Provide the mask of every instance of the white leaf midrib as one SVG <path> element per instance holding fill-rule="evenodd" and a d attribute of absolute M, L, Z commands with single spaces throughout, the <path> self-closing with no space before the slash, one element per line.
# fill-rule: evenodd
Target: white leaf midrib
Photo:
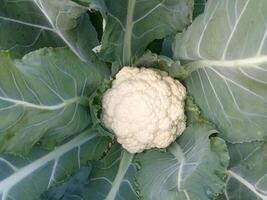
<path fill-rule="evenodd" d="M 114 200 L 116 197 L 119 190 L 121 184 L 132 162 L 134 154 L 131 154 L 127 152 L 125 151 L 126 150 L 122 151 L 122 156 L 120 161 L 120 165 L 115 178 L 112 183 L 111 189 L 107 195 L 108 196 L 104 199 L 107 200 Z"/>
<path fill-rule="evenodd" d="M 27 165 L 24 167 L 18 170 L 13 174 L 0 182 L 0 194 L 5 194 L 15 185 L 28 176 L 33 173 L 38 169 L 51 161 L 55 160 L 59 158 L 66 153 L 72 149 L 73 149 L 79 146 L 96 137 L 97 137 L 97 134 L 95 133 L 88 136 L 88 132 L 86 131 L 69 142 L 59 147 L 53 151 Z"/>
<path fill-rule="evenodd" d="M 8 17 L 0 16 L 0 19 L 7 21 L 8 21 L 20 24 L 22 25 L 34 27 L 40 29 L 47 30 L 53 32 L 57 33 L 56 32 L 53 28 L 51 28 L 44 26 L 40 25 L 27 22 L 26 22 L 19 20 Z"/>
<path fill-rule="evenodd" d="M 61 31 L 61 30 L 56 27 L 55 26 L 52 20 L 42 6 L 42 0 L 33 0 L 33 1 L 35 4 L 43 14 L 48 21 L 52 28 L 40 25 L 22 21 L 20 20 L 15 19 L 2 16 L 0 16 L 0 19 L 8 21 L 15 23 L 18 23 L 23 25 L 41 29 L 46 30 L 53 32 L 59 36 L 69 47 L 82 61 L 86 62 L 87 59 L 80 53 L 74 45 L 70 43 L 68 39 L 64 35 Z M 79 5 L 78 7 L 80 7 Z"/>
<path fill-rule="evenodd" d="M 249 3 L 250 3 L 250 0 L 247 0 L 247 1 L 242 9 L 240 14 L 237 19 L 236 18 L 235 24 L 232 31 L 231 32 L 227 41 L 223 52 L 222 57 L 224 59 L 226 55 L 228 49 L 231 41 L 233 37 L 235 32 L 236 32 L 236 29 L 238 25 L 241 20 L 241 19 L 245 12 Z"/>
<path fill-rule="evenodd" d="M 177 187 L 178 191 L 181 191 L 181 185 L 183 169 L 184 164 L 185 160 L 184 154 L 183 151 L 179 145 L 175 142 L 168 148 L 168 149 L 172 155 L 176 158 L 177 162 L 180 162 L 180 165 L 178 170 L 177 183 Z"/>
<path fill-rule="evenodd" d="M 246 2 L 241 11 L 239 15 L 235 21 L 235 25 L 232 31 L 230 32 L 229 37 L 223 50 L 221 58 L 216 59 L 218 58 L 213 59 L 205 58 L 200 56 L 200 53 L 197 54 L 195 58 L 193 57 L 189 57 L 186 59 L 192 60 L 191 64 L 195 64 L 204 66 L 205 68 L 205 65 L 209 67 L 213 66 L 226 67 L 253 67 L 253 65 L 257 65 L 266 64 L 267 62 L 267 55 L 261 55 L 260 53 L 262 49 L 264 42 L 265 37 L 266 39 L 267 33 L 267 29 L 263 35 L 263 39 L 259 45 L 258 52 L 256 52 L 256 55 L 251 55 L 250 57 L 242 58 L 235 58 L 231 60 L 225 58 L 228 48 L 231 43 L 233 37 L 239 23 L 247 10 L 250 0 L 246 0 Z M 198 49 L 198 53 L 200 50 L 198 44 L 198 48 L 196 47 Z M 203 40 L 199 39 L 199 43 Z M 204 34 L 204 31 L 202 31 L 202 34 Z M 207 5 L 211 5 L 211 2 L 210 4 Z M 190 63 L 187 64 L 190 65 Z"/>
<path fill-rule="evenodd" d="M 263 200 L 267 200 L 267 196 L 264 195 L 258 192 L 253 185 L 244 178 L 238 174 L 231 170 L 228 170 L 227 172 L 228 176 L 233 178 L 235 179 L 250 190 L 252 192 Z"/>
<path fill-rule="evenodd" d="M 68 40 L 60 30 L 56 27 L 55 26 L 52 20 L 48 14 L 43 7 L 42 2 L 42 0 L 33 0 L 33 1 L 43 14 L 47 19 L 50 24 L 56 32 L 60 37 L 68 46 L 75 54 L 75 55 L 79 57 L 79 59 L 83 61 L 84 62 L 88 61 L 87 60 L 82 54 L 81 56 L 81 53 L 77 51 L 77 50 Z"/>
<path fill-rule="evenodd" d="M 228 67 L 252 67 L 256 65 L 261 65 L 267 63 L 267 55 L 262 55 L 264 56 L 260 56 L 250 57 L 242 59 L 224 60 L 212 60 L 206 59 L 198 61 L 195 61 L 202 64 L 202 66 L 211 66 Z"/>
<path fill-rule="evenodd" d="M 61 103 L 54 105 L 40 105 L 36 104 L 21 100 L 14 99 L 7 97 L 1 97 L 0 95 L 0 100 L 18 105 L 29 108 L 37 109 L 42 110 L 49 110 L 51 111 L 60 109 L 68 106 L 72 104 L 77 103 L 81 101 L 83 101 L 81 100 L 86 98 L 84 97 L 75 97 L 65 100 Z"/>

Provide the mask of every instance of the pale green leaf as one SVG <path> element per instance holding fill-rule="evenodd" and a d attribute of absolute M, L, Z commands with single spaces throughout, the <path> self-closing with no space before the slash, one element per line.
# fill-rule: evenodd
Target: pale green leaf
<path fill-rule="evenodd" d="M 54 185 L 63 181 L 82 166 L 87 164 L 89 160 L 99 159 L 107 146 L 109 139 L 105 137 L 99 137 L 97 133 L 87 130 L 63 145 L 56 148 L 53 151 L 49 152 L 36 148 L 27 156 L 27 159 L 23 159 L 18 157 L 7 154 L 0 155 L 0 200 L 39 200 L 42 193 Z"/>
<path fill-rule="evenodd" d="M 90 21 L 88 14 L 86 13 L 87 9 L 78 5 L 68 0 L 57 1 L 53 0 L 47 0 L 43 1 L 37 0 L 20 1 L 8 0 L 0 0 L 0 49 L 11 51 L 13 57 L 21 58 L 24 54 L 42 47 L 59 46 L 63 46 L 67 45 L 81 60 L 88 60 L 92 53 L 91 49 L 98 45 L 97 35 Z"/>
<path fill-rule="evenodd" d="M 106 0 L 107 16 L 105 20 L 106 24 L 102 41 L 101 52 L 103 58 L 109 61 L 118 61 L 121 67 L 123 65 L 131 64 L 134 58 L 141 55 L 144 51 L 147 45 L 154 40 L 163 38 L 168 35 L 184 29 L 186 25 L 190 23 L 191 21 L 193 6 L 193 0 L 161 0 L 163 1 L 155 0 L 120 0 L 114 1 L 110 0 Z"/>
<path fill-rule="evenodd" d="M 212 0 L 207 2 L 204 14 L 199 16 L 185 33 L 183 37 L 179 54 L 180 58 L 187 63 L 187 67 L 197 69 L 186 79 L 186 83 L 189 93 L 194 96 L 196 102 L 200 107 L 205 116 L 217 125 L 223 137 L 230 142 L 240 142 L 262 140 L 267 136 L 266 126 L 267 114 L 267 45 L 267 31 L 266 27 L 267 11 L 267 0 L 261 0 L 257 1 L 249 0 L 230 1 L 228 0 Z"/>
<path fill-rule="evenodd" d="M 45 146 L 59 142 L 78 133 L 92 123 L 89 111 L 89 105 L 91 101 L 90 96 L 94 93 L 101 83 L 109 74 L 104 64 L 98 63 L 83 62 L 69 50 L 65 48 L 57 49 L 42 49 L 26 55 L 21 61 L 12 61 L 7 53 L 0 53 L 0 152 L 14 152 L 22 154 L 27 153 L 30 148 L 37 142 L 42 139 Z"/>
<path fill-rule="evenodd" d="M 137 176 L 138 184 L 140 188 L 142 197 L 147 200 L 160 200 L 164 199 L 173 200 L 207 200 L 213 198 L 221 192 L 224 186 L 224 178 L 229 159 L 226 145 L 222 139 L 215 137 L 210 138 L 208 137 L 216 131 L 210 125 L 204 124 L 195 124 L 189 126 L 183 134 L 166 150 L 168 152 L 152 150 L 136 156 L 140 162 L 141 168 L 138 172 Z"/>

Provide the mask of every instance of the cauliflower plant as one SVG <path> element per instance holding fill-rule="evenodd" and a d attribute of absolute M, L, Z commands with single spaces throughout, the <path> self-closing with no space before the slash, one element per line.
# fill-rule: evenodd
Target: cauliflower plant
<path fill-rule="evenodd" d="M 186 97 L 186 89 L 179 81 L 175 80 L 165 72 L 158 70 L 145 68 L 123 67 L 116 76 L 116 79 L 113 81 L 112 86 L 104 95 L 102 101 L 102 121 L 107 128 L 114 132 L 117 137 L 117 141 L 127 150 L 132 153 L 136 153 L 141 152 L 146 149 L 157 147 L 158 148 L 165 148 L 176 139 L 177 136 L 182 134 L 186 126 L 186 118 L 184 112 L 184 101 Z"/>

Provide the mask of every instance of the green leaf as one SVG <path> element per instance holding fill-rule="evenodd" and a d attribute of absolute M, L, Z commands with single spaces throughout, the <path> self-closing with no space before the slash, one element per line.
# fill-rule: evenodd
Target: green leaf
<path fill-rule="evenodd" d="M 182 39 L 184 32 L 180 32 L 175 35 L 171 35 L 171 36 L 165 38 L 163 44 L 162 50 L 162 54 L 178 61 L 179 61 L 179 55 L 178 55 L 182 40 Z"/>
<path fill-rule="evenodd" d="M 193 7 L 193 0 L 163 0 L 165 1 L 153 0 L 146 1 L 140 0 L 117 0 L 115 4 L 113 0 L 107 0 L 105 1 L 107 9 L 106 25 L 102 41 L 101 54 L 105 60 L 112 61 L 118 61 L 121 66 L 131 64 L 134 58 L 140 56 L 144 51 L 147 45 L 155 39 L 161 39 L 168 35 L 184 29 L 187 24 L 191 22 L 192 11 Z"/>
<path fill-rule="evenodd" d="M 141 168 L 137 175 L 138 185 L 140 186 L 141 194 L 145 200 L 160 200 L 164 199 L 173 200 L 177 199 L 206 200 L 211 199 L 220 193 L 224 186 L 224 178 L 229 159 L 226 145 L 222 139 L 215 137 L 209 138 L 210 135 L 216 132 L 209 124 L 191 124 L 182 135 L 167 150 L 167 152 L 153 150 L 137 155 L 137 158 L 140 162 Z"/>
<path fill-rule="evenodd" d="M 61 46 L 65 45 L 56 32 L 50 25 L 49 23 L 36 6 L 32 1 L 12 1 L 0 0 L 0 50 L 9 50 L 14 58 L 21 58 L 25 54 L 33 50 L 46 46 L 54 47 Z"/>
<path fill-rule="evenodd" d="M 69 50 L 65 48 L 58 49 L 42 49 L 26 55 L 21 61 L 12 61 L 7 53 L 0 53 L 0 152 L 13 152 L 23 154 L 27 153 L 33 145 L 41 139 L 43 140 L 43 145 L 47 146 L 52 145 L 78 133 L 92 123 L 89 111 L 90 97 L 100 85 L 103 80 L 110 74 L 103 63 L 84 63 Z"/>
<path fill-rule="evenodd" d="M 267 145 L 265 142 L 254 142 L 250 143 L 234 144 L 229 144 L 229 149 L 231 160 L 230 168 L 228 171 L 228 175 L 227 184 L 224 193 L 224 198 L 228 200 L 263 200 L 267 199 Z"/>
<path fill-rule="evenodd" d="M 83 193 L 83 199 L 106 200 L 112 200 L 116 199 L 127 200 L 137 200 L 138 198 L 137 194 L 135 190 L 134 181 L 134 176 L 136 171 L 136 167 L 132 163 L 134 155 L 129 153 L 124 150 L 117 144 L 115 144 L 103 160 L 95 164 L 91 173 L 89 182 L 86 187 Z"/>
<path fill-rule="evenodd" d="M 180 58 L 188 63 L 187 67 L 197 69 L 186 80 L 186 85 L 190 94 L 192 95 L 206 117 L 217 125 L 222 134 L 223 138 L 230 142 L 246 142 L 258 140 L 263 140 L 267 135 L 266 127 L 267 111 L 267 62 L 266 17 L 267 1 L 263 0 L 255 1 L 246 0 L 242 1 L 214 0 L 207 2 L 204 14 L 198 17 L 186 32 L 183 37 L 179 54 Z"/>
<path fill-rule="evenodd" d="M 148 51 L 138 59 L 136 60 L 135 61 L 133 65 L 137 67 L 145 67 L 154 68 L 168 72 L 169 75 L 174 78 L 181 79 L 188 76 L 189 73 L 191 73 L 189 68 L 187 69 L 180 65 L 180 61 L 175 61 L 170 58 L 166 56 L 164 56 L 158 55 L 149 51 Z"/>
<path fill-rule="evenodd" d="M 76 3 L 81 5 L 84 6 L 88 7 L 90 9 L 97 10 L 103 13 L 107 10 L 106 9 L 105 0 L 72 0 L 70 1 L 76 2 Z"/>
<path fill-rule="evenodd" d="M 49 0 L 43 1 L 34 0 L 24 1 L 0 0 L 0 49 L 11 51 L 13 57 L 20 58 L 25 54 L 31 51 L 44 47 L 53 46 L 63 46 L 67 45 L 80 59 L 84 61 L 89 59 L 92 54 L 92 48 L 98 45 L 97 35 L 90 21 L 88 14 L 86 13 L 87 9 L 76 4 L 68 0 L 60 1 Z"/>
<path fill-rule="evenodd" d="M 160 54 L 166 56 L 170 58 L 173 58 L 173 44 L 174 38 L 175 36 L 173 35 L 169 35 L 171 36 L 166 37 L 163 41 L 161 52 Z"/>
<path fill-rule="evenodd" d="M 195 0 L 194 7 L 193 15 L 193 19 L 194 19 L 198 16 L 204 12 L 205 4 L 206 4 L 208 0 Z"/>
<path fill-rule="evenodd" d="M 160 53 L 162 49 L 163 41 L 163 39 L 156 39 L 154 40 L 150 43 L 147 45 L 146 50 L 150 51 L 157 54 L 161 54 Z"/>
<path fill-rule="evenodd" d="M 42 194 L 41 199 L 44 200 L 80 200 L 81 198 L 81 196 L 80 195 L 87 181 L 92 169 L 92 165 L 89 165 L 89 167 L 84 167 L 82 168 L 66 182 L 61 185 L 54 187 Z"/>
<path fill-rule="evenodd" d="M 2 154 L 0 157 L 0 200 L 33 200 L 40 199 L 40 195 L 46 190 L 63 181 L 82 166 L 87 164 L 88 161 L 98 159 L 103 153 L 109 141 L 108 137 L 99 137 L 97 133 L 87 130 L 63 145 L 56 148 L 53 151 L 49 152 L 36 148 L 28 156 L 26 160 L 9 154 Z"/>

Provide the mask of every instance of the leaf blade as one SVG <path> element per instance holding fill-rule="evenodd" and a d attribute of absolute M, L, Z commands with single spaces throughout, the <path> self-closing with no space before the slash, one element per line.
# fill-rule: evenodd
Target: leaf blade
<path fill-rule="evenodd" d="M 63 181 L 68 176 L 85 164 L 90 160 L 99 159 L 106 147 L 110 139 L 104 137 L 100 137 L 95 133 L 88 130 L 64 144 L 56 148 L 55 150 L 48 152 L 37 148 L 29 154 L 27 160 L 7 154 L 1 154 L 0 167 L 3 172 L 4 177 L 1 176 L 0 183 L 0 192 L 1 200 L 14 199 L 30 200 L 39 199 L 41 193 L 48 189 L 55 184 Z M 91 153 L 95 151 L 95 155 Z"/>
<path fill-rule="evenodd" d="M 0 44 L 0 49 L 11 51 L 13 57 L 20 58 L 31 51 L 44 47 L 59 47 L 67 45 L 81 60 L 86 61 L 90 59 L 93 55 L 91 50 L 98 45 L 96 32 L 91 23 L 89 17 L 86 13 L 87 9 L 76 4 L 68 0 L 65 0 L 61 2 L 50 1 L 41 1 L 35 0 L 15 2 L 10 0 L 6 1 L 1 0 L 0 18 L 0 22 L 2 27 L 0 33 L 1 37 Z"/>
<path fill-rule="evenodd" d="M 32 53 L 26 56 L 20 61 L 12 61 L 9 56 L 5 54 L 1 54 L 0 65 L 1 76 L 0 85 L 0 117 L 1 121 L 0 128 L 0 150 L 6 152 L 27 153 L 35 143 L 42 139 L 44 144 L 48 145 L 57 143 L 69 137 L 78 133 L 85 128 L 91 123 L 88 107 L 91 100 L 89 98 L 100 85 L 102 80 L 109 75 L 105 65 L 100 63 L 84 63 L 77 58 L 72 52 L 65 48 L 58 49 L 43 49 Z"/>
<path fill-rule="evenodd" d="M 134 176 L 136 169 L 132 161 L 134 155 L 129 153 L 124 150 L 117 144 L 115 144 L 110 151 L 104 160 L 100 163 L 96 163 L 91 175 L 88 183 L 84 191 L 82 196 L 87 199 L 92 199 L 101 200 L 105 199 L 110 200 L 118 198 L 125 199 L 134 200 L 138 199 L 134 186 Z"/>
<path fill-rule="evenodd" d="M 179 52 L 179 57 L 188 62 L 187 67 L 195 66 L 195 71 L 186 80 L 189 92 L 193 96 L 205 115 L 218 126 L 222 133 L 222 137 L 230 142 L 246 142 L 262 140 L 266 137 L 265 123 L 267 114 L 266 105 L 266 63 L 266 43 L 265 36 L 266 29 L 264 21 L 265 13 L 261 11 L 267 6 L 266 1 L 261 1 L 257 3 L 253 1 L 208 1 L 204 14 L 200 15 L 184 35 Z M 259 10 L 256 14 L 252 14 L 255 10 Z M 251 23 L 247 24 L 248 19 Z"/>
<path fill-rule="evenodd" d="M 267 199 L 267 195 L 266 174 L 267 170 L 266 165 L 266 142 L 250 142 L 252 143 L 232 144 L 228 144 L 229 151 L 231 158 L 230 167 L 228 171 L 228 177 L 224 191 L 223 198 L 227 198 L 230 200 L 239 200 L 243 199 L 247 200 L 258 199 Z"/>
<path fill-rule="evenodd" d="M 140 185 L 141 195 L 146 199 L 198 199 L 209 199 L 215 196 L 221 192 L 224 186 L 223 178 L 225 174 L 228 163 L 228 155 L 226 147 L 222 139 L 216 138 L 208 139 L 209 135 L 215 130 L 207 124 L 196 124 L 194 125 L 190 125 L 180 138 L 173 144 L 169 147 L 167 152 L 151 151 L 139 155 L 139 157 L 141 168 L 137 175 L 138 184 Z"/>
<path fill-rule="evenodd" d="M 193 1 L 175 1 L 169 0 L 160 2 L 156 1 L 141 1 L 137 0 L 131 1 L 121 1 L 116 4 L 112 3 L 112 1 L 107 0 L 106 3 L 107 10 L 106 25 L 102 41 L 101 52 L 101 56 L 108 61 L 118 61 L 122 65 L 131 64 L 134 58 L 140 56 L 145 49 L 146 46 L 155 39 L 161 39 L 167 35 L 183 29 L 191 20 Z M 160 18 L 159 16 L 165 16 Z"/>

